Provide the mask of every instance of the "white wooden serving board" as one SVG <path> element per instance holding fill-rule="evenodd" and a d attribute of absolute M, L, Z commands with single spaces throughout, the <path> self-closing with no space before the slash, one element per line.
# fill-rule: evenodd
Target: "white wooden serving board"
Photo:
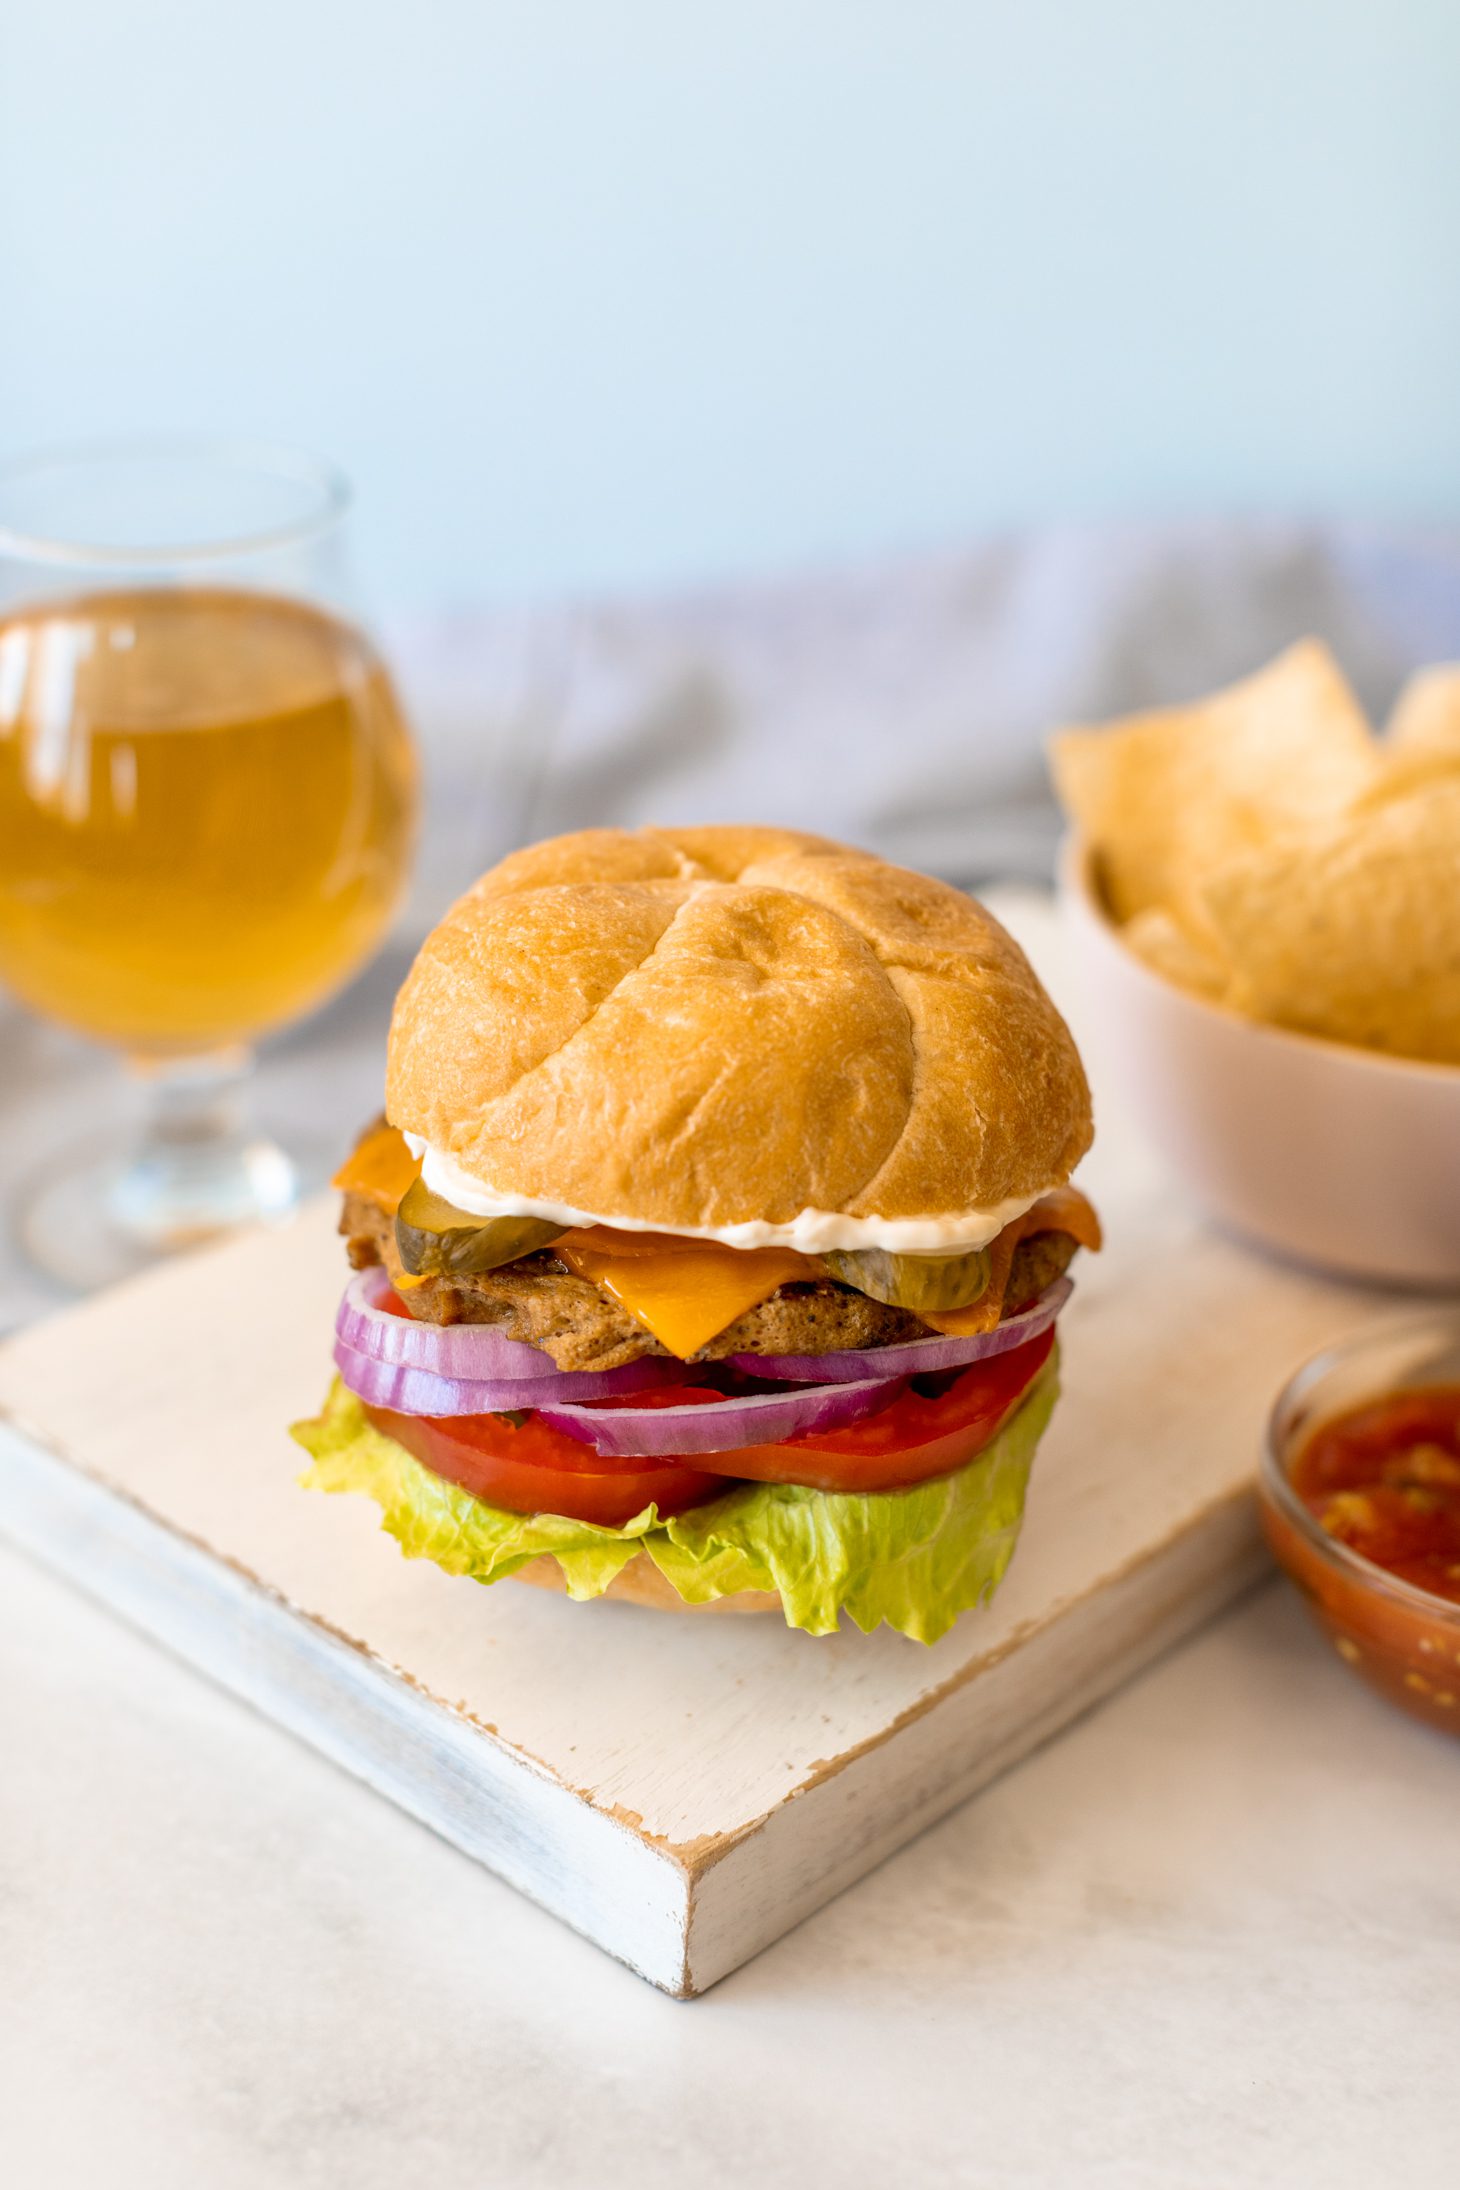
<path fill-rule="evenodd" d="M 286 1423 L 315 1409 L 327 1384 L 332 1313 L 345 1273 L 332 1202 L 313 1205 L 295 1225 L 193 1256 L 55 1317 L 0 1347 L 0 1525 L 34 1553 L 673 1994 L 696 1994 L 761 1949 L 1220 1607 L 1262 1571 L 1249 1490 L 1265 1412 L 1280 1381 L 1304 1353 L 1374 1314 L 1373 1297 L 1285 1272 L 1206 1232 L 1130 1141 L 1096 1088 L 1102 1141 L 1084 1176 L 1108 1224 L 1108 1253 L 1083 1259 L 1064 1330 L 1065 1394 L 1036 1464 L 1024 1536 L 1003 1591 L 930 1650 L 885 1631 L 812 1639 L 769 1619 L 680 1619 L 610 1603 L 584 1606 L 508 1583 L 487 1589 L 401 1557 L 367 1500 L 304 1493 Z M 998 903 L 1061 995 L 1059 937 L 1048 909 L 1029 899 Z"/>

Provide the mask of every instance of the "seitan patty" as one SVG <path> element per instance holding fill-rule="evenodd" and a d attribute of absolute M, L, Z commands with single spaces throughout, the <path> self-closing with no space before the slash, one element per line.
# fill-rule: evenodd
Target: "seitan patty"
<path fill-rule="evenodd" d="M 492 1324 L 506 1337 L 539 1346 L 564 1370 L 608 1369 L 647 1355 L 665 1355 L 669 1351 L 596 1284 L 565 1269 L 550 1248 L 480 1276 L 424 1280 L 401 1295 L 418 1321 Z M 828 1279 L 787 1285 L 731 1323 L 692 1359 L 708 1360 L 738 1353 L 812 1354 L 889 1345 L 930 1335 L 929 1327 L 910 1312 L 874 1301 L 854 1289 Z M 347 1192 L 340 1224 L 355 1269 L 383 1263 L 393 1278 L 401 1275 L 391 1218 L 365 1196 Z M 1016 1247 L 1006 1298 L 1012 1309 L 1032 1298 L 1067 1267 L 1077 1244 L 1065 1233 L 1036 1233 Z"/>

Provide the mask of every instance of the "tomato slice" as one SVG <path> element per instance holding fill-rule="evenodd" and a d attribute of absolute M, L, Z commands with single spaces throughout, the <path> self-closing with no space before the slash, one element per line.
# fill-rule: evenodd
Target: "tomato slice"
<path fill-rule="evenodd" d="M 621 1393 L 584 1403 L 594 1411 L 663 1409 L 684 1406 L 696 1406 L 727 1402 L 732 1394 L 720 1389 L 683 1382 Z"/>
<path fill-rule="evenodd" d="M 662 1516 L 678 1512 L 726 1490 L 724 1478 L 687 1461 L 647 1458 L 617 1459 L 597 1454 L 592 1448 L 557 1431 L 533 1414 L 517 1425 L 507 1416 L 490 1414 L 441 1418 L 408 1415 L 367 1405 L 365 1411 L 374 1424 L 435 1473 L 485 1502 L 522 1514 L 549 1513 L 611 1527 L 620 1527 L 653 1502 Z"/>
<path fill-rule="evenodd" d="M 885 1408 L 846 1428 L 703 1456 L 612 1458 L 555 1429 L 534 1413 L 519 1422 L 503 1414 L 430 1419 L 367 1407 L 371 1419 L 431 1470 L 486 1501 L 522 1513 L 549 1513 L 619 1527 L 653 1501 L 666 1517 L 728 1490 L 735 1479 L 785 1483 L 833 1492 L 870 1492 L 900 1489 L 957 1471 L 992 1441 L 1054 1349 L 1053 1328 L 1007 1352 L 975 1363 L 930 1391 L 913 1382 Z M 689 1405 L 731 1400 L 723 1391 L 689 1384 L 624 1395 L 594 1404 L 605 1408 Z"/>
<path fill-rule="evenodd" d="M 726 1472 L 751 1480 L 789 1483 L 828 1491 L 866 1492 L 902 1489 L 958 1470 L 991 1442 L 1053 1351 L 1054 1333 L 1052 1328 L 1011 1351 L 971 1365 L 943 1389 L 928 1395 L 911 1386 L 883 1410 L 847 1427 L 823 1433 L 804 1433 L 776 1444 L 750 1447 L 704 1458 L 704 1466 L 724 1465 Z"/>

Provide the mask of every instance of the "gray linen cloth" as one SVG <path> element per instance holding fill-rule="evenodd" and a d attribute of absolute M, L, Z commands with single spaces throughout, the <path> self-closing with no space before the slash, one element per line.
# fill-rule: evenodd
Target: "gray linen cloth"
<path fill-rule="evenodd" d="M 1046 532 L 862 575 L 729 591 L 699 599 L 568 609 L 515 619 L 468 617 L 400 634 L 401 665 L 438 766 L 438 828 L 421 873 L 423 915 L 514 838 L 601 823 L 759 818 L 821 830 L 960 881 L 1048 874 L 1058 827 L 1040 751 L 1051 726 L 1196 697 L 1257 667 L 1295 639 L 1311 632 L 1330 642 L 1366 704 L 1381 718 L 1411 666 L 1460 654 L 1460 534 L 1382 531 L 1378 528 L 1216 524 Z"/>

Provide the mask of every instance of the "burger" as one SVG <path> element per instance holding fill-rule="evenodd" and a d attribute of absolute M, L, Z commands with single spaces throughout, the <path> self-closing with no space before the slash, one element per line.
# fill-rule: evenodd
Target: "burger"
<path fill-rule="evenodd" d="M 680 1612 L 779 1611 L 791 1626 L 822 1636 L 847 1619 L 931 1642 L 998 1586 L 1015 1548 L 1032 1458 L 1056 1400 L 1056 1324 L 1076 1248 L 1100 1246 L 1095 1212 L 1068 1179 L 1092 1138 L 1089 1091 L 1071 1036 L 1015 943 L 986 909 L 952 887 L 816 836 L 765 827 L 580 831 L 516 851 L 469 889 L 423 944 L 394 1006 L 384 1109 L 337 1174 L 352 1275 L 335 1322 L 336 1380 L 321 1414 L 293 1430 L 310 1454 L 309 1486 L 369 1495 L 403 1552 L 484 1584 L 505 1580 Z"/>

